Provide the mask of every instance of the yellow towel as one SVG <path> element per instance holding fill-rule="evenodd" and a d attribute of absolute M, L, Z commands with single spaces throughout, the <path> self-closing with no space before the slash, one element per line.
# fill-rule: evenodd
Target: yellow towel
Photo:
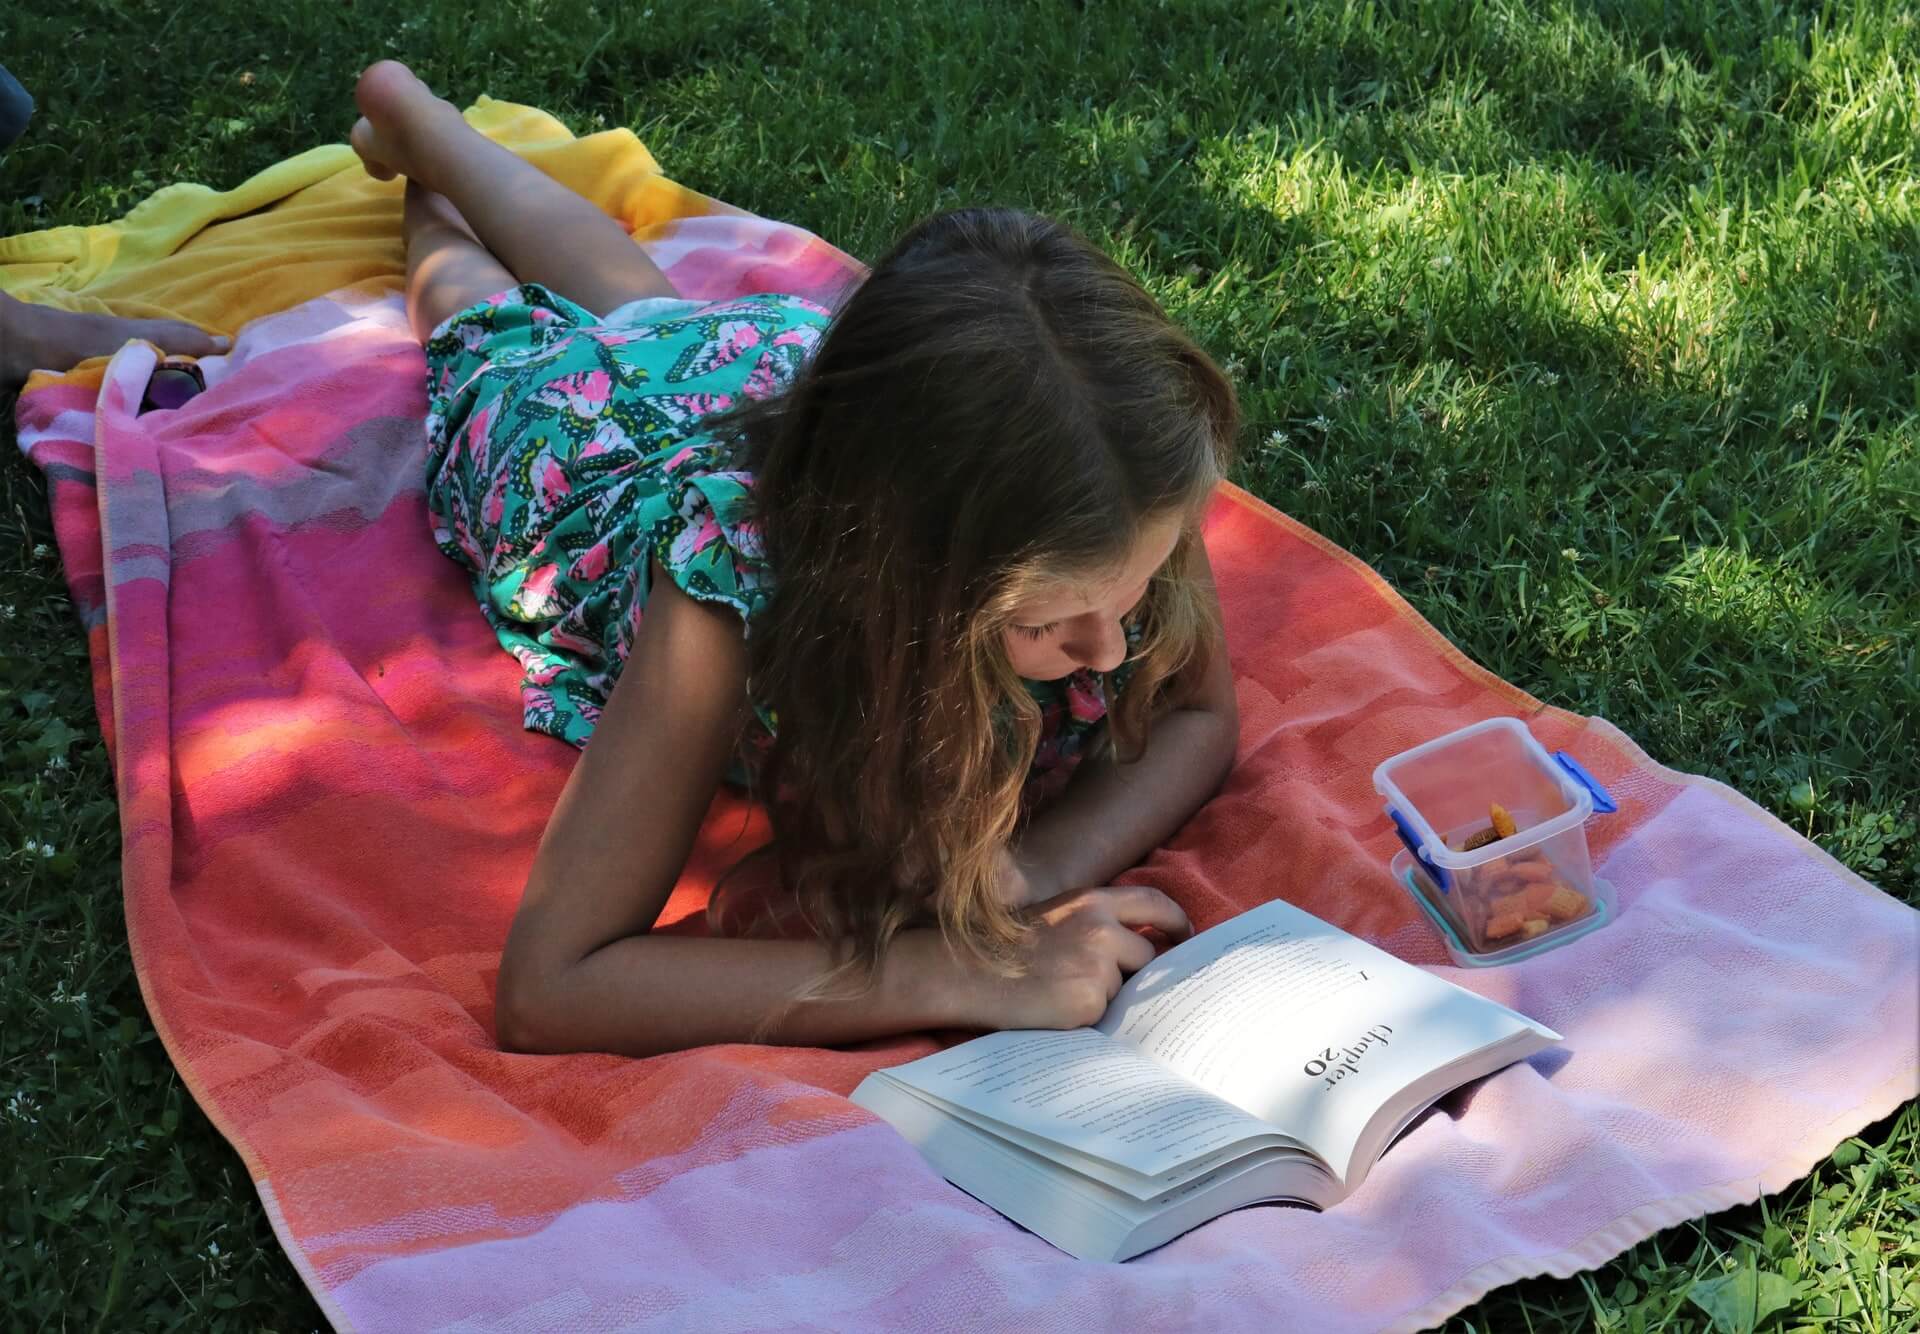
<path fill-rule="evenodd" d="M 184 320 L 230 334 L 254 318 L 354 284 L 399 285 L 405 270 L 397 220 L 403 184 L 370 179 L 349 146 L 331 144 L 277 163 L 228 192 L 193 184 L 167 185 L 113 224 L 61 227 L 0 239 L 0 290 L 26 300 L 73 310 Z M 483 97 L 464 113 L 469 123 L 585 196 L 638 234 L 672 219 L 716 212 L 716 203 L 661 176 L 657 162 L 628 129 L 575 138 L 557 119 L 537 109 Z"/>

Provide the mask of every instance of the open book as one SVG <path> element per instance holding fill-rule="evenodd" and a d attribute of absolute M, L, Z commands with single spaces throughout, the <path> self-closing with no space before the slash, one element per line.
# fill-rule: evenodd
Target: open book
<path fill-rule="evenodd" d="M 1209 1219 L 1256 1201 L 1289 1199 L 1325 1208 L 1349 1194 L 1401 1130 L 1442 1094 L 1556 1042 L 1560 1036 L 1506 1008 L 1411 966 L 1285 902 L 1274 901 L 1193 937 L 1132 976 L 1093 1029 L 997 1032 L 865 1079 L 852 1098 L 893 1125 L 951 1182 L 1067 1252 L 1084 1259 L 1121 1260 L 1146 1251 Z"/>

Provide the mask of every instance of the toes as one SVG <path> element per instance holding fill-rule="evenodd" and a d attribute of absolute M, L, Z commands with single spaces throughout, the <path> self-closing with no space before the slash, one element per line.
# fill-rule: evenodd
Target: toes
<path fill-rule="evenodd" d="M 365 116 L 383 108 L 388 84 L 390 80 L 390 69 L 400 63 L 392 60 L 381 60 L 364 69 L 356 81 L 354 97 L 356 105 Z"/>
<path fill-rule="evenodd" d="M 356 84 L 355 101 L 363 114 L 377 121 L 392 116 L 408 97 L 425 91 L 425 86 L 404 63 L 389 59 L 373 63 L 361 74 Z"/>
<path fill-rule="evenodd" d="M 368 174 L 377 180 L 392 180 L 396 174 L 395 170 L 382 160 L 376 144 L 376 133 L 370 121 L 363 115 L 350 130 L 349 142 L 361 159 Z"/>

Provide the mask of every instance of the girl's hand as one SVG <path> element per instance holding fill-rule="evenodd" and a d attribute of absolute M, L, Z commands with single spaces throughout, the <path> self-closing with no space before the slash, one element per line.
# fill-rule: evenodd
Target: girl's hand
<path fill-rule="evenodd" d="M 967 1026 L 991 1029 L 1074 1028 L 1097 1023 L 1126 977 L 1155 958 L 1156 948 L 1134 928 L 1153 928 L 1177 943 L 1192 933 L 1185 912 L 1160 890 L 1136 885 L 1082 889 L 1050 898 L 1030 911 L 1031 928 L 1025 947 L 1025 972 L 1010 978 L 983 967 L 969 968 L 964 978 L 961 1011 Z"/>

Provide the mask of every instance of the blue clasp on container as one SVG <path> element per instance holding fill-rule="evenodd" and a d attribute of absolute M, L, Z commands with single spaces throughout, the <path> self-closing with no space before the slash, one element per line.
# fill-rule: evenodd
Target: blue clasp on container
<path fill-rule="evenodd" d="M 1414 831 L 1399 811 L 1389 806 L 1387 810 L 1394 824 L 1399 837 L 1410 853 L 1443 893 L 1450 893 L 1452 880 L 1450 872 L 1434 863 L 1422 846 Z"/>
<path fill-rule="evenodd" d="M 1565 771 L 1588 791 L 1592 799 L 1596 813 L 1609 814 L 1617 812 L 1618 804 L 1605 787 L 1565 751 L 1553 752 L 1553 757 Z"/>

